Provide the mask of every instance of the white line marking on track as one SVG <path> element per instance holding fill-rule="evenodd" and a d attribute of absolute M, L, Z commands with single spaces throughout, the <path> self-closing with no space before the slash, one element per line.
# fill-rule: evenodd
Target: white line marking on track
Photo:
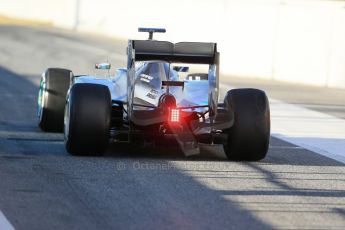
<path fill-rule="evenodd" d="M 270 98 L 272 133 L 273 136 L 288 142 L 333 159 L 343 163 L 345 163 L 345 120 L 329 115 L 314 111 L 294 105 L 271 99 Z"/>
<path fill-rule="evenodd" d="M 3 230 L 15 230 L 15 229 L 7 219 L 1 211 L 0 212 L 0 229 Z"/>
<path fill-rule="evenodd" d="M 303 147 L 297 146 L 269 146 L 270 149 L 303 149 Z"/>

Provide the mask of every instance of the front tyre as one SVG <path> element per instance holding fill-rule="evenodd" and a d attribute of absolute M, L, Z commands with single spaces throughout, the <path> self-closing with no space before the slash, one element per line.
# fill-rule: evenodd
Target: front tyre
<path fill-rule="evenodd" d="M 73 75 L 71 71 L 66 69 L 52 68 L 48 68 L 42 76 L 40 83 L 38 98 L 38 124 L 40 128 L 44 131 L 49 132 L 63 132 L 64 110 L 66 99 L 66 95 L 69 87 L 71 74 Z"/>
<path fill-rule="evenodd" d="M 232 110 L 234 114 L 234 124 L 230 129 L 224 130 L 228 135 L 227 143 L 224 146 L 225 152 L 229 160 L 250 161 L 257 161 L 263 159 L 266 155 L 268 151 L 270 136 L 270 111 L 268 99 L 264 91 L 256 89 L 233 89 L 228 92 L 224 100 L 224 103 L 228 110 Z"/>
<path fill-rule="evenodd" d="M 111 97 L 110 92 L 107 86 L 95 84 L 81 83 L 72 86 L 67 101 L 65 111 L 64 127 L 65 147 L 68 152 L 73 155 L 102 155 L 108 146 L 109 138 L 109 132 L 111 120 Z"/>

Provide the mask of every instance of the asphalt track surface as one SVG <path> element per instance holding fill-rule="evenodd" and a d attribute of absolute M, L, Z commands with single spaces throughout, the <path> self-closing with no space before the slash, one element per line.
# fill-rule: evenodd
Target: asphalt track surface
<path fill-rule="evenodd" d="M 76 74 L 92 73 L 94 63 L 108 59 L 116 66 L 124 66 L 126 41 L 110 39 L 49 28 L 10 26 L 0 26 L 0 228 L 31 229 L 345 229 L 345 164 L 273 137 L 267 157 L 262 162 L 229 162 L 209 156 L 187 158 L 178 150 L 135 148 L 131 146 L 111 147 L 104 157 L 74 157 L 67 154 L 64 148 L 62 134 L 44 133 L 39 130 L 36 119 L 36 105 L 38 85 L 41 72 L 48 67 L 64 67 L 72 69 Z M 254 86 L 267 90 L 270 97 L 336 116 L 341 119 L 345 118 L 344 91 L 298 86 L 267 81 L 246 81 L 234 78 L 222 82 L 236 86 Z"/>

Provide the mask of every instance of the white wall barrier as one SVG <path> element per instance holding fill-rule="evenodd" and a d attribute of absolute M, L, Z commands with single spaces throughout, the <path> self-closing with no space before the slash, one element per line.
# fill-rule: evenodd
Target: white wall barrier
<path fill-rule="evenodd" d="M 280 80 L 284 81 L 314 85 L 345 88 L 345 1 L 325 0 L 284 0 L 280 1 L 268 0 L 162 0 L 96 0 L 0 0 L 0 14 L 15 17 L 48 21 L 53 23 L 57 26 L 84 31 L 89 31 L 124 38 L 142 38 L 147 35 L 137 34 L 137 27 L 142 26 L 167 28 L 167 34 L 157 34 L 156 38 L 177 41 L 189 40 L 194 41 L 217 41 L 221 52 L 221 73 L 240 76 Z"/>

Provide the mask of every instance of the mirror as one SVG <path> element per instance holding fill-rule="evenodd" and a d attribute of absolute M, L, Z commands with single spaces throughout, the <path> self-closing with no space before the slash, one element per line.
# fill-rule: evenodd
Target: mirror
<path fill-rule="evenodd" d="M 109 70 L 111 68 L 111 64 L 109 63 L 99 63 L 95 64 L 95 69 L 104 70 Z"/>
<path fill-rule="evenodd" d="M 198 81 L 203 80 L 208 80 L 208 74 L 206 73 L 191 73 L 193 74 L 188 74 L 186 78 L 186 80 L 194 80 Z"/>
<path fill-rule="evenodd" d="M 183 66 L 174 66 L 173 69 L 174 70 L 178 72 L 188 72 L 189 71 L 189 67 Z"/>

